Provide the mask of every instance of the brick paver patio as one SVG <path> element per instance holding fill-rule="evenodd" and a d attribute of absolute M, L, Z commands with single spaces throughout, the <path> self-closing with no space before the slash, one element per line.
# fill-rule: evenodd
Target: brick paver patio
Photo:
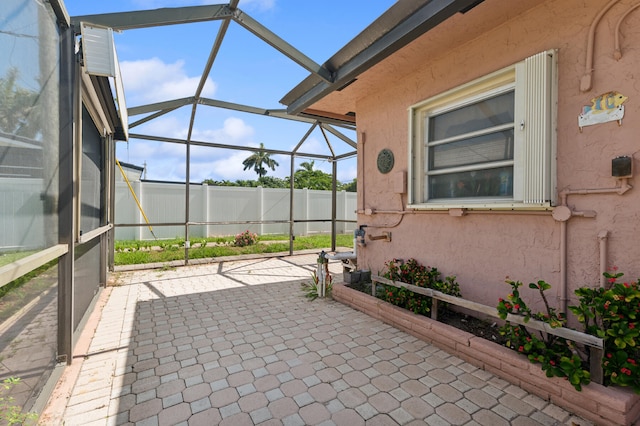
<path fill-rule="evenodd" d="M 106 289 L 105 302 L 91 343 L 79 368 L 79 375 L 68 395 L 62 395 L 63 407 L 48 407 L 43 420 L 66 425 L 335 425 L 557 425 L 590 425 L 562 409 L 407 334 L 330 299 L 307 301 L 300 289 L 300 280 L 309 280 L 318 255 L 301 255 L 289 257 L 228 262 L 178 268 L 173 270 L 151 270 L 119 273 L 116 286 Z M 342 272 L 340 263 L 330 264 L 334 273 Z"/>

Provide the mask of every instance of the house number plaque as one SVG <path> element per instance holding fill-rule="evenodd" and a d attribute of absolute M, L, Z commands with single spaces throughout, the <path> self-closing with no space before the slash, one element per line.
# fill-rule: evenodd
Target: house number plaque
<path fill-rule="evenodd" d="M 388 149 L 384 149 L 379 152 L 377 159 L 377 165 L 378 169 L 381 173 L 385 174 L 391 171 L 394 165 L 394 156 L 392 151 Z"/>

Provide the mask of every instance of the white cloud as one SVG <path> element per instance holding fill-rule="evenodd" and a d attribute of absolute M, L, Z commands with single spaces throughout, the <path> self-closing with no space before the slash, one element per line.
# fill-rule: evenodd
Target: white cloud
<path fill-rule="evenodd" d="M 127 147 L 119 145 L 118 158 L 123 161 L 142 166 L 146 162 L 148 169 L 147 179 L 158 180 L 185 181 L 185 160 L 186 150 L 185 145 L 180 144 L 138 140 L 132 140 Z M 194 145 L 191 149 L 191 180 L 196 183 L 208 178 L 219 180 L 256 179 L 255 172 L 249 170 L 244 172 L 242 162 L 251 152 L 206 147 Z M 231 117 L 224 120 L 221 128 L 215 129 L 206 129 L 194 128 L 192 139 L 235 146 L 259 146 L 252 139 L 255 132 L 253 128 L 240 118 Z M 151 121 L 135 129 L 135 133 L 140 133 L 184 140 L 187 135 L 187 120 L 164 116 Z"/>
<path fill-rule="evenodd" d="M 194 164 L 193 159 L 191 167 L 193 179 L 195 181 L 201 181 L 208 178 L 216 180 L 227 180 L 231 181 L 242 180 L 256 180 L 258 177 L 253 169 L 244 170 L 243 161 L 253 153 L 250 151 L 228 151 L 227 154 L 212 161 L 200 162 Z M 287 156 L 273 155 L 270 157 L 279 163 L 275 171 L 268 169 L 267 176 L 283 178 L 289 175 L 289 160 Z"/>
<path fill-rule="evenodd" d="M 184 139 L 186 138 L 188 129 L 187 127 L 188 121 L 182 118 L 164 116 L 150 121 L 138 127 L 129 130 L 133 133 L 137 133 L 160 136 L 169 138 Z M 134 117 L 132 121 L 138 118 Z"/>
<path fill-rule="evenodd" d="M 193 96 L 199 84 L 200 76 L 188 76 L 184 68 L 184 61 L 179 60 L 169 65 L 158 58 L 152 58 L 134 61 L 121 61 L 120 66 L 123 77 L 123 82 L 127 95 L 127 103 L 131 105 L 145 104 Z M 208 77 L 203 88 L 202 96 L 213 97 L 216 90 L 216 84 Z"/>
<path fill-rule="evenodd" d="M 251 146 L 252 142 L 252 138 L 255 133 L 254 128 L 241 119 L 234 117 L 225 119 L 221 128 L 213 129 L 204 129 L 198 126 L 204 121 L 196 121 L 192 136 L 192 140 L 232 145 Z M 150 121 L 132 130 L 133 133 L 139 133 L 164 137 L 180 139 L 186 139 L 188 132 L 188 118 L 172 116 L 164 116 Z"/>
<path fill-rule="evenodd" d="M 206 177 L 216 176 L 215 180 L 227 180 L 234 181 L 238 179 L 256 179 L 256 173 L 252 170 L 248 170 L 244 171 L 242 162 L 252 153 L 248 151 L 238 151 L 210 163 L 206 164 L 209 172 Z"/>
<path fill-rule="evenodd" d="M 234 117 L 230 117 L 225 120 L 221 129 L 209 129 L 203 130 L 198 128 L 194 128 L 192 139 L 195 140 L 199 140 L 230 145 L 248 145 L 255 132 L 253 128 L 247 124 L 244 120 Z"/>

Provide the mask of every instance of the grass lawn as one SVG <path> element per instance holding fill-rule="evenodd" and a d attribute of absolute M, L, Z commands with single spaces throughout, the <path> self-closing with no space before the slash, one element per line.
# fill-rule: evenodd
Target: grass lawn
<path fill-rule="evenodd" d="M 53 261 L 7 284 L 0 289 L 0 323 L 8 318 L 36 297 L 55 285 L 57 281 L 57 261 Z M 289 235 L 269 235 L 258 237 L 256 243 L 242 247 L 234 246 L 234 237 L 198 238 L 192 239 L 189 254 L 190 259 L 212 258 L 246 254 L 257 254 L 285 252 L 289 252 Z M 163 263 L 175 260 L 184 260 L 184 239 L 154 241 L 117 241 L 114 261 L 116 265 L 126 265 L 152 263 Z M 294 241 L 294 251 L 310 249 L 325 250 L 329 249 L 331 245 L 331 236 L 326 234 L 320 234 L 309 236 L 297 236 Z M 0 266 L 12 263 L 34 252 L 26 252 L 6 253 L 0 256 Z M 353 239 L 352 234 L 338 234 L 336 238 L 336 247 L 352 247 Z"/>
<path fill-rule="evenodd" d="M 189 259 L 211 258 L 247 254 L 256 254 L 285 252 L 289 251 L 289 235 L 267 235 L 260 236 L 255 244 L 239 247 L 234 245 L 234 237 L 198 238 L 192 239 L 189 254 Z M 116 241 L 115 265 L 125 265 L 166 262 L 184 259 L 184 239 L 174 239 L 176 240 L 146 241 Z M 327 234 L 295 237 L 293 251 L 311 249 L 327 249 L 331 247 L 331 235 Z M 336 234 L 336 247 L 353 247 L 353 235 L 349 234 Z"/>

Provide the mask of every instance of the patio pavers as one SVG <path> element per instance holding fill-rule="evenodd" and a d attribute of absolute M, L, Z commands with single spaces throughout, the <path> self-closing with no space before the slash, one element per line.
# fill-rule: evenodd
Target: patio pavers
<path fill-rule="evenodd" d="M 591 424 L 425 342 L 328 298 L 309 302 L 300 290 L 300 281 L 309 280 L 316 263 L 317 255 L 301 255 L 289 257 L 236 261 L 177 268 L 173 270 L 151 270 L 119 273 L 116 287 L 112 287 L 74 387 L 62 415 L 64 425 L 341 425 L 388 424 L 469 425 L 520 425 Z M 331 263 L 332 272 L 341 273 L 341 263 Z"/>

